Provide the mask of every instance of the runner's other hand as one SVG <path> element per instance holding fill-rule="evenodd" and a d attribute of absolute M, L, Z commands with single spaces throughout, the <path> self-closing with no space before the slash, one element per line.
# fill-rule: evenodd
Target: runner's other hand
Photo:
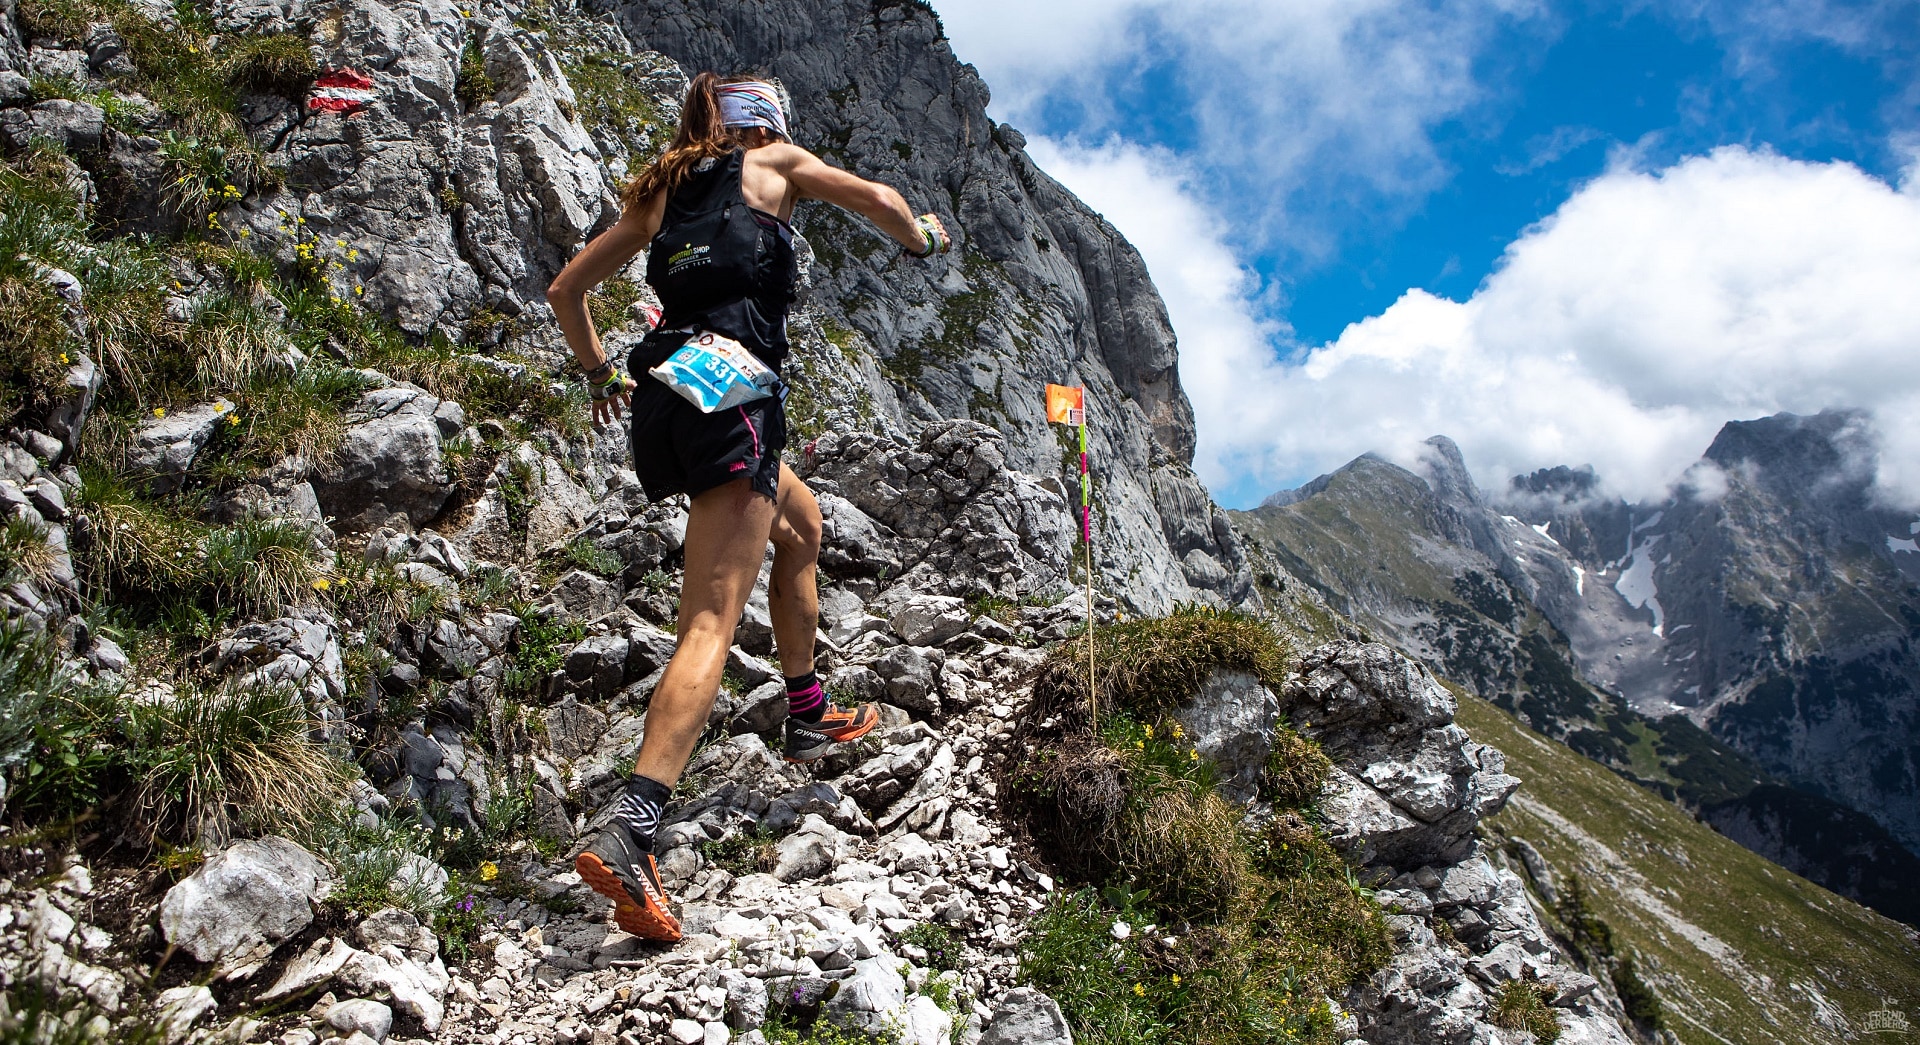
<path fill-rule="evenodd" d="M 609 423 L 621 418 L 623 409 L 629 405 L 632 390 L 637 387 L 635 382 L 628 378 L 616 367 L 610 367 L 608 376 L 601 381 L 588 383 L 592 401 L 593 422 L 597 425 Z"/>
<path fill-rule="evenodd" d="M 926 258 L 938 253 L 945 253 L 950 250 L 952 241 L 939 218 L 930 212 L 915 218 L 915 224 L 924 239 L 924 246 L 919 251 L 908 250 L 909 255 L 918 258 Z"/>

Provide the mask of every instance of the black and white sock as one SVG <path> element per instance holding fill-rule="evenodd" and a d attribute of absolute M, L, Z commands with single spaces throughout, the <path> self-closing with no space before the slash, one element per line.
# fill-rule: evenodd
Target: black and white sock
<path fill-rule="evenodd" d="M 671 794 L 671 787 L 649 778 L 634 773 L 628 781 L 622 801 L 614 816 L 625 827 L 642 850 L 651 850 L 664 807 Z"/>

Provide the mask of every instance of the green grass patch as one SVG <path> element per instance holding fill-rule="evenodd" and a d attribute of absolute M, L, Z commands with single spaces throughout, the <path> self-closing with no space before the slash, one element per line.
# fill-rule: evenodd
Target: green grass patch
<path fill-rule="evenodd" d="M 736 877 L 758 873 L 770 873 L 778 861 L 774 846 L 776 839 L 769 831 L 757 827 L 751 831 L 743 831 L 719 840 L 713 840 L 700 844 L 699 850 L 710 865 L 725 870 Z"/>
<path fill-rule="evenodd" d="M 581 537 L 570 541 L 558 554 L 558 560 L 565 567 L 577 568 L 606 577 L 618 576 L 626 566 L 618 555 L 600 547 L 587 538 Z"/>
<path fill-rule="evenodd" d="M 77 563 L 93 596 L 155 609 L 174 604 L 273 617 L 289 605 L 314 599 L 328 579 L 314 553 L 312 532 L 306 523 L 287 519 L 244 519 L 231 525 L 216 526 L 198 522 L 198 506 L 185 498 L 149 499 L 135 492 L 118 476 L 92 465 L 81 470 L 82 484 L 73 497 L 73 508 L 85 519 Z"/>
<path fill-rule="evenodd" d="M 964 937 L 952 928 L 934 923 L 922 922 L 897 935 L 896 939 L 902 944 L 919 948 L 926 954 L 924 967 L 938 971 L 951 971 L 961 968 L 964 958 Z"/>
<path fill-rule="evenodd" d="M 1551 1045 L 1559 1039 L 1562 1030 L 1549 1003 L 1553 989 L 1519 981 L 1507 981 L 1497 990 L 1488 1015 L 1488 1022 L 1500 1027 L 1525 1031 L 1537 1045 Z"/>
<path fill-rule="evenodd" d="M 876 1035 L 842 1027 L 823 1018 L 811 1018 L 793 1013 L 776 1005 L 771 1010 L 767 1021 L 760 1030 L 769 1045 L 902 1045 L 901 1033 L 891 1031 Z"/>
<path fill-rule="evenodd" d="M 131 837 L 147 844 L 265 831 L 302 832 L 339 803 L 356 771 L 315 744 L 310 734 L 317 723 L 298 694 L 279 687 L 177 683 L 172 694 L 127 701 L 117 690 L 102 685 L 80 686 L 51 664 L 45 645 L 14 635 L 0 635 L 0 707 L 30 717 L 31 741 L 21 746 L 18 721 L 0 736 L 11 744 L 9 810 L 34 821 L 59 820 L 97 812 L 110 816 Z"/>
<path fill-rule="evenodd" d="M 1245 671 L 1256 676 L 1272 691 L 1282 690 L 1290 664 L 1285 644 L 1259 619 L 1239 613 L 1198 606 L 1181 606 L 1167 617 L 1135 619 L 1095 628 L 1095 678 L 1100 706 L 1119 708 L 1148 720 L 1164 715 L 1193 696 L 1200 681 L 1214 669 Z M 1078 726 L 1084 729 L 1088 687 L 1083 638 L 1070 647 L 1061 647 L 1043 663 L 1034 683 L 1035 709 L 1041 717 L 1058 714 L 1079 717 Z"/>
<path fill-rule="evenodd" d="M 1063 873 L 1091 887 L 1058 895 L 1032 931 L 1023 954 L 1023 976 L 1059 999 L 1080 1041 L 1235 1043 L 1333 1040 L 1333 1019 L 1323 1001 L 1384 961 L 1390 952 L 1384 920 L 1354 871 L 1293 806 L 1305 806 L 1316 795 L 1331 763 L 1309 741 L 1281 730 L 1261 787 L 1279 811 L 1255 822 L 1217 792 L 1217 768 L 1195 750 L 1172 714 L 1214 669 L 1246 670 L 1277 690 L 1287 673 L 1283 642 L 1259 621 L 1240 615 L 1187 607 L 1167 617 L 1102 626 L 1094 630 L 1100 701 L 1097 725 L 1088 713 L 1084 646 L 1077 640 L 1059 645 L 1035 673 L 1034 700 L 1016 736 L 1017 760 L 1007 779 L 1010 803 L 1045 856 Z"/>
<path fill-rule="evenodd" d="M 498 90 L 497 84 L 486 71 L 484 56 L 480 46 L 479 36 L 469 36 L 462 49 L 456 74 L 455 93 L 457 98 L 469 108 L 476 107 L 485 102 L 493 100 Z"/>
<path fill-rule="evenodd" d="M 561 667 L 565 653 L 585 638 L 585 628 L 576 620 L 544 619 L 528 605 L 517 609 L 521 621 L 512 663 L 502 683 L 503 693 L 510 698 L 525 700 L 534 697 L 544 679 Z"/>
<path fill-rule="evenodd" d="M 1020 605 L 1015 601 L 1001 596 L 988 594 L 974 597 L 968 600 L 969 612 L 976 617 L 986 617 L 1008 626 L 1015 624 L 1019 618 Z"/>
<path fill-rule="evenodd" d="M 563 55 L 563 69 L 578 101 L 578 118 L 589 127 L 611 130 L 624 140 L 633 141 L 643 137 L 657 136 L 670 130 L 645 83 L 633 56 L 615 52 L 594 50 Z"/>

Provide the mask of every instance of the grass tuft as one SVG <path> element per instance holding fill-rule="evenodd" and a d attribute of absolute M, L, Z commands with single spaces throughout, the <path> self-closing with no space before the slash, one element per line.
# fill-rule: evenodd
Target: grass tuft
<path fill-rule="evenodd" d="M 22 577 L 45 589 L 58 563 L 59 551 L 52 541 L 47 527 L 28 518 L 12 516 L 0 528 L 0 580 Z"/>
<path fill-rule="evenodd" d="M 1515 980 L 1503 983 L 1498 990 L 1487 1019 L 1495 1026 L 1527 1032 L 1536 1045 L 1551 1045 L 1560 1038 L 1561 1028 L 1552 1009 L 1548 1004 L 1552 989 Z"/>
<path fill-rule="evenodd" d="M 82 551 L 76 560 L 94 597 L 149 606 L 179 605 L 262 616 L 276 616 L 288 606 L 312 601 L 327 578 L 314 554 L 312 529 L 299 520 L 247 518 L 228 526 L 212 526 L 195 521 L 197 512 L 177 498 L 152 500 L 135 493 L 120 476 L 90 465 L 81 469 L 82 484 L 74 497 L 74 508 L 84 518 Z"/>
<path fill-rule="evenodd" d="M 251 831 L 301 832 L 343 801 L 357 770 L 328 753 L 310 736 L 318 725 L 298 694 L 282 686 L 257 685 L 206 690 L 191 689 L 173 699 L 157 701 L 131 712 L 127 731 L 142 754 L 135 817 L 150 837 L 229 837 L 236 826 Z"/>
<path fill-rule="evenodd" d="M 1261 795 L 1277 807 L 1291 809 L 1305 808 L 1315 801 L 1332 767 L 1331 761 L 1317 743 L 1282 724 L 1272 736 L 1272 749 L 1264 769 L 1260 783 Z"/>
<path fill-rule="evenodd" d="M 1187 605 L 1162 618 L 1141 618 L 1095 628 L 1096 681 L 1100 705 L 1121 708 L 1148 720 L 1170 712 L 1193 695 L 1196 685 L 1212 669 L 1245 670 L 1277 693 L 1286 679 L 1288 654 L 1280 639 L 1257 618 L 1231 611 Z M 1088 703 L 1085 638 L 1073 643 L 1063 643 L 1042 665 L 1034 681 L 1034 713 L 1041 718 L 1057 715 L 1083 718 Z"/>
<path fill-rule="evenodd" d="M 313 59 L 307 39 L 294 33 L 266 36 L 239 36 L 225 43 L 216 65 L 217 71 L 229 85 L 243 92 L 278 94 L 292 99 L 301 96 L 319 73 L 319 67 Z"/>

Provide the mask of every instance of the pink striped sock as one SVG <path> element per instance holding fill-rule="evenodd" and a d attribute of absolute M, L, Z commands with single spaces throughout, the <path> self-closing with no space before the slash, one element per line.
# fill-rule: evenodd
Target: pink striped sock
<path fill-rule="evenodd" d="M 800 689 L 789 688 L 787 694 L 789 701 L 789 714 L 793 717 L 809 723 L 817 723 L 822 718 L 827 702 L 825 693 L 817 680 L 813 680 Z"/>

